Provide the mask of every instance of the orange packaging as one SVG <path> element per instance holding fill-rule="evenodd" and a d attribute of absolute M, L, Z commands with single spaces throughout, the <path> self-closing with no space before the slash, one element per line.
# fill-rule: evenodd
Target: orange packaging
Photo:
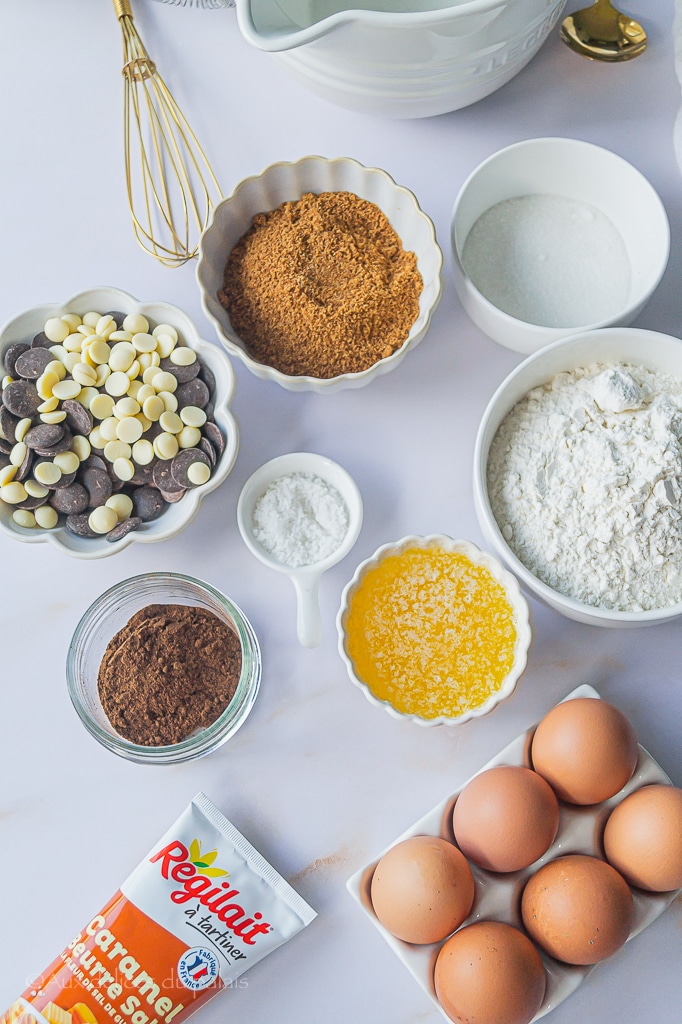
<path fill-rule="evenodd" d="M 232 984 L 246 970 L 302 929 L 317 915 L 202 793 L 198 795 L 170 830 L 140 864 L 102 910 L 94 916 L 47 969 L 0 1018 L 0 1024 L 179 1024 L 220 990 Z"/>

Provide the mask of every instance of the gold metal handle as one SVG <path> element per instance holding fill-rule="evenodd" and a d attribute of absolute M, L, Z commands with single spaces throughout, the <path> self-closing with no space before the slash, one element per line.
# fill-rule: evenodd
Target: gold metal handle
<path fill-rule="evenodd" d="M 129 0 L 113 0 L 116 16 L 120 19 L 123 17 L 133 17 L 132 11 Z"/>

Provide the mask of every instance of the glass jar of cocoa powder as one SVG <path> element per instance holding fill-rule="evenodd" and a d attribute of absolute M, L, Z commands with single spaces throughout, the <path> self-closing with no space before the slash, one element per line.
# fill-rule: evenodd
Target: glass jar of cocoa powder
<path fill-rule="evenodd" d="M 202 757 L 228 740 L 240 728 L 250 712 L 260 686 L 261 656 L 258 641 L 249 620 L 231 600 L 208 584 L 176 573 L 149 573 L 123 581 L 102 594 L 85 613 L 76 627 L 68 652 L 66 670 L 69 695 L 84 726 L 104 747 L 129 760 L 150 764 L 174 764 Z"/>

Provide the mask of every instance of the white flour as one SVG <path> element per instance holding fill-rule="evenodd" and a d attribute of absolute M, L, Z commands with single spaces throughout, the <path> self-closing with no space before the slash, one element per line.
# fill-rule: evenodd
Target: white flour
<path fill-rule="evenodd" d="M 557 375 L 552 381 L 529 392 L 504 419 L 494 439 L 488 461 L 488 488 L 494 516 L 514 553 L 540 580 L 559 592 L 589 605 L 624 611 L 637 611 L 665 607 L 682 601 L 682 381 L 640 366 L 594 366 Z"/>

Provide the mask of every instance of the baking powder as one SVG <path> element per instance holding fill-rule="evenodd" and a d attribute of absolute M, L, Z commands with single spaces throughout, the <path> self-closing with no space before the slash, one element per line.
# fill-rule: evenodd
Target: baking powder
<path fill-rule="evenodd" d="M 271 556 L 281 563 L 294 568 L 313 564 L 329 557 L 341 544 L 349 528 L 349 514 L 343 498 L 337 489 L 315 474 L 303 472 L 293 472 L 277 478 L 255 504 L 253 515 L 254 537 Z"/>
<path fill-rule="evenodd" d="M 623 611 L 637 611 L 666 607 L 682 601 L 682 380 L 638 366 L 620 365 L 597 365 L 559 374 L 550 382 L 529 392 L 504 419 L 493 441 L 488 460 L 488 490 L 494 516 L 511 549 L 534 575 L 558 592 L 589 605 Z"/>

